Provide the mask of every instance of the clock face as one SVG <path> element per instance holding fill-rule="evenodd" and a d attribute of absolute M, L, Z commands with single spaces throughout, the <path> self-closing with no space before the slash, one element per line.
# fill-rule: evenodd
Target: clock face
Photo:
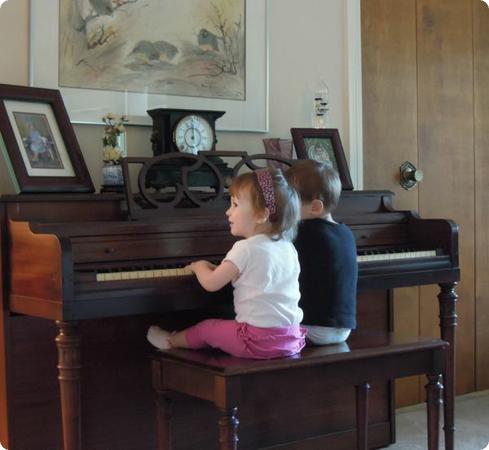
<path fill-rule="evenodd" d="M 198 115 L 188 115 L 183 117 L 182 117 L 175 128 L 174 133 L 174 141 L 177 148 L 181 151 L 196 154 L 200 151 L 204 151 L 211 150 L 214 144 L 214 133 L 208 121 Z"/>

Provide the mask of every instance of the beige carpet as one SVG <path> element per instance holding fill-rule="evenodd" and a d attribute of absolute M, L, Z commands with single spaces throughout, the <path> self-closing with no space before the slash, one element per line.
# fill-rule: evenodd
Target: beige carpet
<path fill-rule="evenodd" d="M 456 397 L 455 414 L 455 450 L 489 450 L 489 390 L 485 390 Z M 397 442 L 387 448 L 390 450 L 426 450 L 427 446 L 426 423 L 426 409 L 424 404 L 398 409 L 396 415 Z M 440 449 L 444 448 L 443 432 L 441 432 Z M 440 412 L 442 418 L 442 410 Z"/>

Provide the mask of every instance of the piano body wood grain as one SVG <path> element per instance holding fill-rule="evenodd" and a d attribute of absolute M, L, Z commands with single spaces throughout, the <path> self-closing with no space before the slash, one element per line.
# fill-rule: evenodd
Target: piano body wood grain
<path fill-rule="evenodd" d="M 1 198 L 2 256 L 3 336 L 3 378 L 7 381 L 0 396 L 1 407 L 0 438 L 7 439 L 9 450 L 62 449 L 59 400 L 54 339 L 59 331 L 53 321 L 78 324 L 81 347 L 82 442 L 86 450 L 149 450 L 155 447 L 149 361 L 145 356 L 149 349 L 144 337 L 147 327 L 157 321 L 169 327 L 180 328 L 209 315 L 229 312 L 231 289 L 209 294 L 202 290 L 193 276 L 133 277 L 129 274 L 155 270 L 168 270 L 202 258 L 218 261 L 232 245 L 223 209 L 207 214 L 201 211 L 179 213 L 160 221 L 131 222 L 126 219 L 122 198 L 116 195 L 40 195 L 10 196 Z M 400 286 L 438 283 L 444 285 L 443 302 L 451 306 L 444 313 L 442 336 L 454 342 L 454 308 L 453 287 L 459 276 L 456 226 L 447 220 L 422 220 L 409 212 L 395 211 L 390 205 L 392 194 L 387 191 L 344 192 L 335 218 L 348 224 L 356 236 L 359 253 L 396 251 L 431 252 L 393 260 L 359 261 L 359 285 L 358 320 L 360 330 L 385 331 L 393 327 L 390 289 Z M 305 419 L 298 428 L 296 411 L 290 414 L 290 398 L 272 405 L 249 402 L 243 405 L 243 418 L 249 426 L 242 434 L 241 449 L 257 449 L 281 443 L 284 449 L 292 449 L 294 440 L 310 436 L 322 448 L 348 449 L 354 440 L 353 393 L 313 391 L 293 404 Z M 184 399 L 176 416 L 175 431 L 179 442 L 186 442 L 182 449 L 212 449 L 213 435 L 214 412 L 206 405 Z M 393 394 L 390 384 L 377 384 L 372 388 L 371 446 L 387 446 L 394 439 Z M 97 273 L 125 274 L 122 279 L 97 280 Z M 44 424 L 40 417 L 49 417 L 49 425 Z M 26 429 L 32 430 L 32 437 L 22 433 Z M 447 389 L 454 389 L 452 378 Z"/>

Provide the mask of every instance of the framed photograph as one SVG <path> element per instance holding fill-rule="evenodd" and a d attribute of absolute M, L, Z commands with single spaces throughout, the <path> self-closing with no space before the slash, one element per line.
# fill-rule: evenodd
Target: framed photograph
<path fill-rule="evenodd" d="M 19 193 L 35 192 L 93 192 L 94 188 L 59 91 L 18 86 L 0 85 L 0 149 Z"/>
<path fill-rule="evenodd" d="M 221 0 L 214 2 L 203 0 L 123 0 L 100 2 L 84 0 L 54 0 L 47 2 L 31 0 L 31 19 L 30 86 L 61 90 L 72 123 L 98 123 L 107 112 L 127 115 L 131 124 L 151 126 L 152 122 L 146 111 L 159 108 L 201 109 L 227 111 L 216 123 L 218 130 L 268 131 L 268 67 L 267 0 Z"/>
<path fill-rule="evenodd" d="M 296 149 L 297 157 L 301 159 L 310 159 L 321 162 L 330 162 L 338 172 L 342 183 L 343 190 L 352 190 L 353 186 L 348 166 L 338 130 L 336 129 L 295 128 L 291 128 L 291 132 L 295 149 Z"/>

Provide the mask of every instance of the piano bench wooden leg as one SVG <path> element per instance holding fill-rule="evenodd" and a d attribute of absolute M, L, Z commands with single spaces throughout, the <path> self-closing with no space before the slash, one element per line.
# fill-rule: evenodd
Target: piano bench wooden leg
<path fill-rule="evenodd" d="M 425 387 L 426 389 L 427 412 L 428 446 L 428 450 L 438 450 L 439 446 L 439 412 L 442 386 L 440 382 L 440 375 L 427 375 L 428 383 Z"/>
<path fill-rule="evenodd" d="M 162 391 L 156 391 L 156 395 L 157 423 L 158 447 L 159 450 L 171 450 L 172 443 L 171 442 L 171 404 L 172 400 L 170 391 L 166 390 Z"/>
<path fill-rule="evenodd" d="M 368 394 L 371 386 L 367 383 L 364 384 L 355 386 L 356 394 L 356 416 L 357 438 L 357 450 L 368 450 Z"/>

